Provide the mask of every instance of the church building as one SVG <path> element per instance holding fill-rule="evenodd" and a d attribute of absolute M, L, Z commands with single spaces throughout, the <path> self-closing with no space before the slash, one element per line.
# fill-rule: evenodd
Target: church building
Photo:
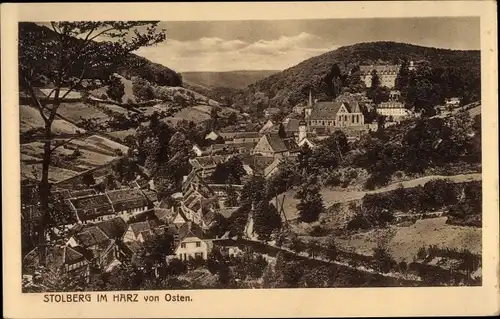
<path fill-rule="evenodd" d="M 321 129 L 332 132 L 339 129 L 360 127 L 364 126 L 364 117 L 357 102 L 344 100 L 340 101 L 315 101 L 313 104 L 311 95 L 310 93 L 308 106 L 305 113 L 305 119 L 309 131 L 314 130 Z"/>

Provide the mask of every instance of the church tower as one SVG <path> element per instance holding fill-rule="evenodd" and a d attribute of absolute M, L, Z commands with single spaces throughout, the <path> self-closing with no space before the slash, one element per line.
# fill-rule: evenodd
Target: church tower
<path fill-rule="evenodd" d="M 306 119 L 309 117 L 312 111 L 313 105 L 312 93 L 310 89 L 309 92 L 309 96 L 308 103 L 304 111 L 304 115 Z"/>

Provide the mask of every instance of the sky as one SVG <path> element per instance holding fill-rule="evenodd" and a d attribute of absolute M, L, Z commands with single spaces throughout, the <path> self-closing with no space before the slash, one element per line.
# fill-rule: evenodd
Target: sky
<path fill-rule="evenodd" d="M 480 50 L 480 23 L 478 17 L 433 17 L 431 18 L 392 18 L 305 20 L 260 20 L 238 21 L 190 21 L 160 22 L 160 28 L 166 28 L 167 40 L 153 47 L 140 48 L 136 53 L 152 61 L 168 67 L 178 72 L 197 71 L 268 70 L 282 70 L 293 66 L 307 59 L 335 49 L 342 46 L 363 42 L 382 41 L 390 41 L 410 43 L 418 45 L 451 49 Z"/>

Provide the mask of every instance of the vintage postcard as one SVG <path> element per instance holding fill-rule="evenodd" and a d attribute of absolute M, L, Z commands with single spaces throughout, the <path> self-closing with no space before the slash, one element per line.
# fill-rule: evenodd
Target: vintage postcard
<path fill-rule="evenodd" d="M 21 4 L 2 5 L 2 159 L 4 282 L 5 318 L 265 317 L 487 315 L 499 313 L 498 274 L 499 253 L 497 49 L 496 7 L 494 1 L 368 2 Z"/>

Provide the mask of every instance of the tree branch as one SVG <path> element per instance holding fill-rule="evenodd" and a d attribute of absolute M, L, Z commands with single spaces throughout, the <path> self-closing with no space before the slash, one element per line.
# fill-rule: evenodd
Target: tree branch
<path fill-rule="evenodd" d="M 36 96 L 32 86 L 28 79 L 24 76 L 23 77 L 31 97 L 41 116 L 45 123 L 48 124 L 48 120 L 49 120 L 45 115 L 44 113 L 45 107 L 44 107 Z"/>
<path fill-rule="evenodd" d="M 67 144 L 76 139 L 82 138 L 84 137 L 88 137 L 93 135 L 99 133 L 99 131 L 86 131 L 85 133 L 79 134 L 68 139 L 64 140 L 59 143 L 56 142 L 54 147 L 50 149 L 50 153 L 52 154 L 55 150 Z"/>

